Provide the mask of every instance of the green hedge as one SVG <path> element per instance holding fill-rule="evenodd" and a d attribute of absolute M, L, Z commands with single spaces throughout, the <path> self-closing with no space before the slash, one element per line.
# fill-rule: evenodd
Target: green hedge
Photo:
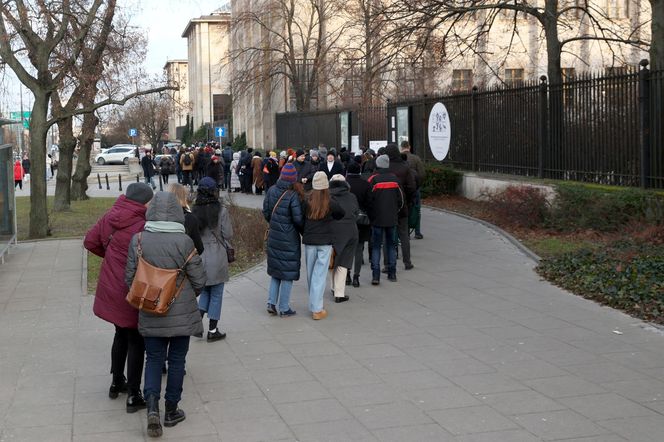
<path fill-rule="evenodd" d="M 425 165 L 426 169 L 426 176 L 421 187 L 421 193 L 423 198 L 442 194 L 456 194 L 458 191 L 458 187 L 461 182 L 463 175 L 463 173 L 448 167 L 437 164 L 431 164 L 429 163 Z"/>
<path fill-rule="evenodd" d="M 559 286 L 585 297 L 622 310 L 643 319 L 664 323 L 664 259 L 664 247 L 644 245 L 638 246 L 621 243 L 617 243 L 611 247 L 592 250 L 585 249 L 545 259 L 540 264 L 537 270 L 543 277 Z"/>

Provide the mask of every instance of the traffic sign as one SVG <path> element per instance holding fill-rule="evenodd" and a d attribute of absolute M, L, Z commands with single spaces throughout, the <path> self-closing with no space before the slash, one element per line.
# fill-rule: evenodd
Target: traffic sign
<path fill-rule="evenodd" d="M 15 112 L 10 112 L 10 119 L 13 120 L 18 121 L 22 120 L 23 122 L 23 126 L 25 129 L 29 129 L 30 120 L 31 116 L 31 112 L 29 111 L 23 111 L 22 115 L 20 111 L 13 111 Z"/>
<path fill-rule="evenodd" d="M 131 137 L 135 137 L 139 134 L 138 133 L 137 129 L 133 128 L 132 128 L 130 129 L 129 130 L 129 136 Z"/>
<path fill-rule="evenodd" d="M 226 137 L 226 127 L 215 127 L 215 136 L 218 137 Z"/>

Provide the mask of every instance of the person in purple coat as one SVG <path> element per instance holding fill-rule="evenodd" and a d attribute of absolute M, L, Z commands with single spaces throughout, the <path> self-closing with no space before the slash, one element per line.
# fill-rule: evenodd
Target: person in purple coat
<path fill-rule="evenodd" d="M 126 195 L 121 195 L 113 205 L 86 234 L 84 242 L 85 248 L 94 254 L 103 258 L 96 290 L 93 311 L 95 315 L 115 326 L 115 335 L 111 351 L 111 365 L 112 383 L 109 390 L 109 397 L 114 400 L 120 393 L 127 392 L 126 411 L 131 414 L 146 406 L 140 390 L 144 361 L 144 341 L 138 330 L 138 311 L 127 302 L 126 298 L 129 288 L 125 282 L 125 270 L 129 245 L 133 236 L 144 229 L 146 208 L 153 196 L 153 191 L 149 185 L 144 183 L 132 183 L 127 187 Z M 125 379 L 125 361 L 127 368 L 127 375 Z"/>

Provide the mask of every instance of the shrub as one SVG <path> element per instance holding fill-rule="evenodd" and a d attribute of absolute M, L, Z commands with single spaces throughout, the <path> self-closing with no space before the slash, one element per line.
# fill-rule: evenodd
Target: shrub
<path fill-rule="evenodd" d="M 652 246 L 635 246 L 629 242 L 615 243 L 612 247 L 593 250 L 586 249 L 549 258 L 542 261 L 537 269 L 540 274 L 554 283 L 579 295 L 625 311 L 643 319 L 664 323 L 664 281 L 661 276 L 664 272 L 664 248 Z"/>
<path fill-rule="evenodd" d="M 459 185 L 463 176 L 463 174 L 451 168 L 439 165 L 440 164 L 426 164 L 426 175 L 421 187 L 422 198 L 443 194 L 456 194 Z"/>
<path fill-rule="evenodd" d="M 240 151 L 245 149 L 247 145 L 246 140 L 246 132 L 242 132 L 242 133 L 234 138 L 232 145 L 232 149 L 235 151 Z"/>
<path fill-rule="evenodd" d="M 589 187 L 584 185 L 563 183 L 556 186 L 556 197 L 549 221 L 550 227 L 563 231 L 572 231 L 582 229 L 591 229 L 604 232 L 615 231 L 629 223 L 640 222 L 656 222 L 661 219 L 663 198 L 655 193 L 634 189 L 623 189 L 609 190 Z"/>
<path fill-rule="evenodd" d="M 511 185 L 499 192 L 487 194 L 488 200 L 488 205 L 493 215 L 505 222 L 520 227 L 533 228 L 543 224 L 549 212 L 549 205 L 544 190 L 535 187 Z"/>

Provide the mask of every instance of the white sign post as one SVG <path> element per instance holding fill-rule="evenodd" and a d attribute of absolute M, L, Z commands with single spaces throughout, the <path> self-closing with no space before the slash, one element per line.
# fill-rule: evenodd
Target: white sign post
<path fill-rule="evenodd" d="M 430 148 L 435 159 L 441 161 L 445 159 L 449 151 L 451 136 L 451 124 L 448 112 L 446 108 L 442 103 L 438 102 L 433 107 L 430 114 L 428 124 L 428 136 Z"/>

